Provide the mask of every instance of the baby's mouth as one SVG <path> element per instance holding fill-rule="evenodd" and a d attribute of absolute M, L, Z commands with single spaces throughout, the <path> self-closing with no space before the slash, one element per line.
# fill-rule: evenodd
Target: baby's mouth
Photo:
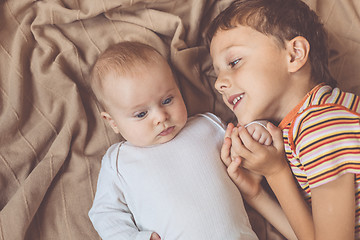
<path fill-rule="evenodd" d="M 169 134 L 173 131 L 175 127 L 173 126 L 171 127 L 169 127 L 162 131 L 159 135 L 161 136 L 165 136 Z"/>

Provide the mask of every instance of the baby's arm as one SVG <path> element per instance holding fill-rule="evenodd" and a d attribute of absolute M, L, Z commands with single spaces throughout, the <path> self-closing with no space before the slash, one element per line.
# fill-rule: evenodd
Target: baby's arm
<path fill-rule="evenodd" d="M 103 159 L 98 179 L 97 188 L 93 205 L 89 212 L 89 216 L 94 227 L 102 239 L 107 240 L 124 239 L 155 240 L 160 240 L 160 237 L 152 231 L 140 231 L 134 222 L 132 214 L 128 208 L 121 189 L 121 185 L 117 179 L 118 179 L 116 172 L 107 161 Z"/>

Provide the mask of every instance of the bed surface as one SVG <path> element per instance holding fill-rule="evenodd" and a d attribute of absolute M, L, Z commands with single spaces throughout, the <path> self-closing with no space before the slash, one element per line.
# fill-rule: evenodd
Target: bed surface
<path fill-rule="evenodd" d="M 190 115 L 207 111 L 213 112 L 228 122 L 234 118 L 213 88 L 214 77 L 209 56 L 203 38 L 206 25 L 232 1 L 198 0 L 157 1 L 143 0 L 73 0 L 51 1 L 7 0 L 0 2 L 0 212 L 0 240 L 37 239 L 100 239 L 92 226 L 87 214 L 94 197 L 101 158 L 110 145 L 120 140 L 99 116 L 99 109 L 88 90 L 89 70 L 99 53 L 115 42 L 127 40 L 135 40 L 150 44 L 159 50 L 173 65 Z M 330 66 L 332 72 L 342 89 L 360 94 L 360 0 L 304 0 L 320 15 L 329 33 L 329 42 L 331 50 Z M 256 212 L 248 211 L 255 229 L 261 239 L 282 239 Z"/>

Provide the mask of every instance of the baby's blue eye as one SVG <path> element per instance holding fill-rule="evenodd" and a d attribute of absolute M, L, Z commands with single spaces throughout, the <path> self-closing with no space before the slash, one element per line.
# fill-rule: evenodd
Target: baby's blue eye
<path fill-rule="evenodd" d="M 171 103 L 173 99 L 173 97 L 168 97 L 170 98 L 166 98 L 162 103 L 164 105 Z"/>
<path fill-rule="evenodd" d="M 142 112 L 138 114 L 135 115 L 136 118 L 142 118 L 146 116 L 147 112 L 148 111 L 143 111 L 145 112 Z"/>
<path fill-rule="evenodd" d="M 239 60 L 241 59 L 237 59 L 229 63 L 229 66 L 232 68 L 241 61 Z"/>

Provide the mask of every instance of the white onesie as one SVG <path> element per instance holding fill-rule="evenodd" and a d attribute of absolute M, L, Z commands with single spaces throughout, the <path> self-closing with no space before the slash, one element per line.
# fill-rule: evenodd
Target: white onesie
<path fill-rule="evenodd" d="M 189 118 L 187 124 L 174 139 L 166 143 L 147 147 L 136 147 L 127 142 L 118 143 L 111 146 L 103 158 L 98 180 L 97 190 L 93 205 L 89 213 L 90 218 L 95 228 L 104 240 L 117 239 L 115 240 L 149 239 L 152 232 L 158 233 L 162 240 L 249 240 L 257 239 L 256 234 L 252 231 L 240 192 L 227 175 L 226 168 L 220 158 L 220 150 L 225 132 L 222 123 L 215 115 L 208 113 Z"/>

